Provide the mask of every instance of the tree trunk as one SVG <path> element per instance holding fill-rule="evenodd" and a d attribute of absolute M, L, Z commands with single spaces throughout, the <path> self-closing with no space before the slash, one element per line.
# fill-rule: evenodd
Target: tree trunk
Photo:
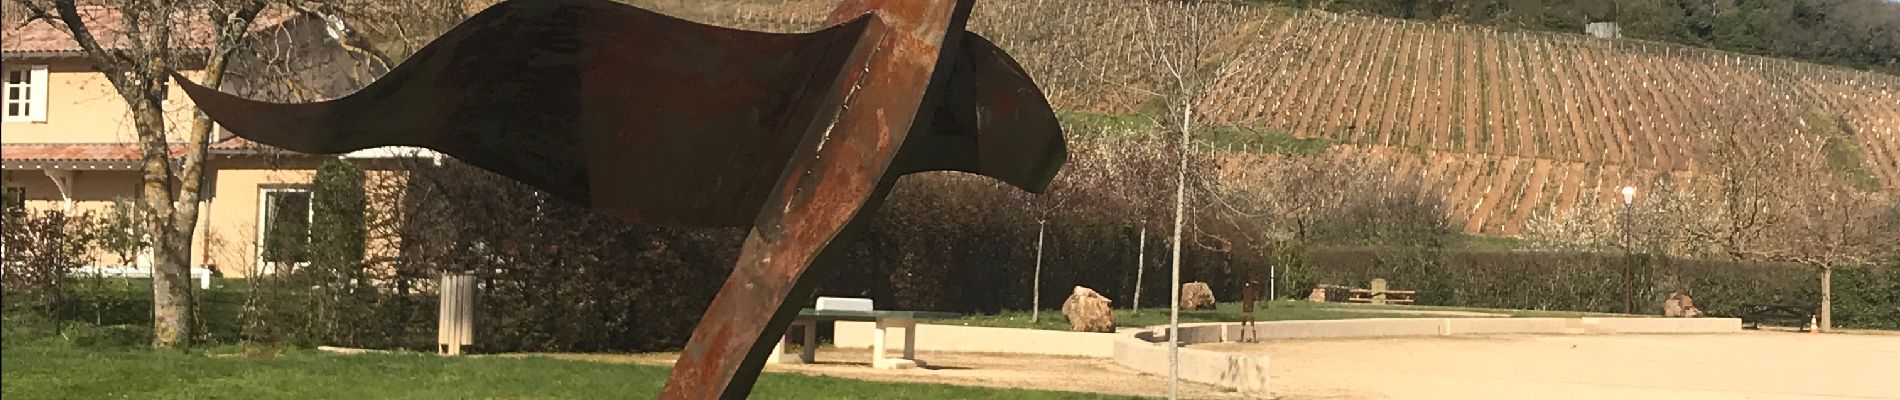
<path fill-rule="evenodd" d="M 1036 246 L 1036 258 L 1034 270 L 1034 276 L 1032 280 L 1032 323 L 1039 322 L 1040 300 L 1040 272 L 1042 264 L 1044 244 L 1044 236 L 1046 225 L 1046 220 L 1038 220 L 1038 238 Z"/>
<path fill-rule="evenodd" d="M 1143 272 L 1145 269 L 1145 261 L 1146 225 L 1144 220 L 1140 230 L 1138 242 L 1137 274 L 1133 293 L 1133 297 L 1131 305 L 1134 314 L 1139 314 L 1140 310 L 1140 297 L 1143 281 Z"/>
<path fill-rule="evenodd" d="M 1825 332 L 1830 331 L 1832 327 L 1831 312 L 1831 277 L 1834 268 L 1830 266 L 1823 266 L 1821 280 L 1821 302 L 1819 312 L 1819 317 L 1820 331 Z"/>
<path fill-rule="evenodd" d="M 133 117 L 141 142 L 143 169 L 142 183 L 145 206 L 148 210 L 147 229 L 154 250 L 152 278 L 153 302 L 153 346 L 159 348 L 180 348 L 189 346 L 192 326 L 192 296 L 189 277 L 190 235 L 180 235 L 172 227 L 177 210 L 172 185 L 174 176 L 169 164 L 169 146 L 164 135 L 165 125 L 159 101 L 154 96 L 126 96 L 133 97 Z"/>
<path fill-rule="evenodd" d="M 177 169 L 172 167 L 172 153 L 162 101 L 173 67 L 172 24 L 181 16 L 181 6 L 174 0 L 150 0 L 124 4 L 126 21 L 144 21 L 124 27 L 130 47 L 109 51 L 92 35 L 93 26 L 79 15 L 76 1 L 53 1 L 51 11 L 32 2 L 20 3 L 37 15 L 57 19 L 122 97 L 132 115 L 141 152 L 143 207 L 147 212 L 144 226 L 152 249 L 153 345 L 161 349 L 189 346 L 193 328 L 193 301 L 190 283 L 190 257 L 198 219 L 204 178 L 202 166 L 213 124 L 202 113 L 196 116 Z M 206 61 L 205 85 L 218 87 L 228 60 L 248 33 L 251 22 L 269 4 L 260 0 L 249 0 L 212 11 L 214 42 Z"/>
<path fill-rule="evenodd" d="M 1183 105 L 1181 128 L 1180 157 L 1177 173 L 1177 185 L 1173 233 L 1171 269 L 1171 293 L 1169 327 L 1169 362 L 1170 366 L 1169 399 L 1179 399 L 1179 316 L 1180 306 L 1182 237 L 1185 191 L 1185 178 L 1189 145 L 1189 129 L 1191 122 L 1192 104 Z"/>

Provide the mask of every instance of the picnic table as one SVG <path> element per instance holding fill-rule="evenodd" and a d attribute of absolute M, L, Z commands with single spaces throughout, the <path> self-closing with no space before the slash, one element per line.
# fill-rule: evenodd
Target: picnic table
<path fill-rule="evenodd" d="M 1383 304 L 1413 304 L 1416 297 L 1416 291 L 1406 290 L 1390 290 L 1385 279 L 1378 278 L 1370 281 L 1370 289 L 1350 288 L 1351 297 L 1347 301 L 1358 303 Z"/>
<path fill-rule="evenodd" d="M 854 310 L 824 309 L 805 308 L 800 310 L 787 331 L 787 337 L 781 337 L 768 359 L 767 363 L 792 363 L 785 356 L 789 332 L 802 330 L 803 346 L 797 362 L 809 364 L 815 362 L 816 323 L 830 321 L 855 321 L 874 322 L 872 361 L 871 365 L 876 368 L 887 369 L 912 368 L 925 364 L 915 357 L 916 319 L 947 319 L 961 317 L 955 313 L 922 311 Z M 904 340 L 903 358 L 887 358 L 887 331 L 891 328 L 903 328 Z"/>

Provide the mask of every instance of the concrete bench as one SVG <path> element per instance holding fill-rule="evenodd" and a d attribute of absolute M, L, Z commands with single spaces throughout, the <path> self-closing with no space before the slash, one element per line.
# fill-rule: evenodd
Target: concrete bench
<path fill-rule="evenodd" d="M 942 319 L 959 318 L 960 314 L 940 312 L 916 311 L 885 311 L 850 309 L 821 309 L 807 308 L 801 310 L 788 329 L 787 334 L 793 331 L 802 331 L 802 350 L 797 360 L 807 364 L 815 362 L 816 334 L 816 323 L 831 321 L 866 321 L 875 323 L 871 364 L 874 368 L 889 369 L 916 368 L 925 364 L 915 357 L 916 319 Z M 901 328 L 904 332 L 903 358 L 889 358 L 886 340 L 889 328 Z M 786 343 L 789 337 L 781 337 L 768 359 L 768 363 L 792 363 L 786 355 Z"/>

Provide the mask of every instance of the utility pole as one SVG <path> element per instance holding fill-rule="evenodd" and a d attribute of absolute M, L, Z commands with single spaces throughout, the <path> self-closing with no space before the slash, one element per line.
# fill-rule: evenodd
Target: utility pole
<path fill-rule="evenodd" d="M 1632 186 L 1625 186 L 1621 190 L 1625 206 L 1622 214 L 1622 245 L 1625 258 L 1624 285 L 1625 314 L 1634 314 L 1634 295 L 1633 291 L 1634 263 L 1631 248 L 1631 210 L 1636 189 Z"/>

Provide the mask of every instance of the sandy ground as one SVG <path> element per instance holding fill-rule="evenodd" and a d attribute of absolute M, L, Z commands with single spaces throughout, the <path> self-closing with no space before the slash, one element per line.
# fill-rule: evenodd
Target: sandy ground
<path fill-rule="evenodd" d="M 1511 314 L 1444 310 L 1415 310 L 1380 308 L 1366 308 L 1334 307 L 1327 310 L 1332 311 L 1358 313 L 1394 314 L 1426 315 L 1460 317 L 1501 317 L 1508 318 Z"/>
<path fill-rule="evenodd" d="M 869 349 L 845 349 L 821 347 L 816 356 L 818 363 L 810 365 L 770 364 L 765 371 L 769 373 L 783 372 L 878 381 L 943 383 L 956 385 L 1040 389 L 1127 395 L 1163 397 L 1167 391 L 1166 376 L 1147 375 L 1118 365 L 1108 358 L 1098 358 L 985 353 L 923 352 L 916 355 L 928 364 L 924 369 L 882 370 L 869 368 L 870 354 Z M 567 359 L 669 365 L 677 357 L 677 353 L 646 353 L 630 355 L 561 354 L 541 354 L 537 355 Z M 1182 382 L 1183 397 L 1195 399 L 1244 399 L 1249 397 L 1209 385 Z"/>
<path fill-rule="evenodd" d="M 1274 393 L 1284 399 L 1480 399 L 1503 398 L 1558 399 L 1900 399 L 1900 335 L 1858 334 L 1807 334 L 1783 332 L 1750 332 L 1724 335 L 1580 335 L 1398 338 L 1338 340 L 1294 340 L 1249 344 L 1227 343 L 1203 345 L 1198 348 L 1266 354 L 1270 356 Z"/>

